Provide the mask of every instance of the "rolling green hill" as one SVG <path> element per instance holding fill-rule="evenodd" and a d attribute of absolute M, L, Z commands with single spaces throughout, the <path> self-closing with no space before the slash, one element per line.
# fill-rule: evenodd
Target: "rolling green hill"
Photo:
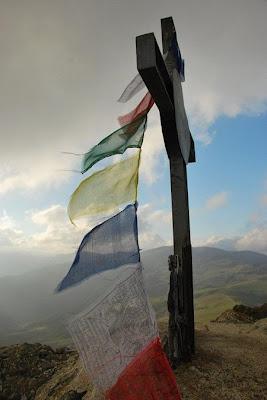
<path fill-rule="evenodd" d="M 233 252 L 214 248 L 203 247 L 193 248 L 194 287 L 196 320 L 197 323 L 205 323 L 216 317 L 221 312 L 239 302 L 249 305 L 261 304 L 267 300 L 267 256 L 262 254 L 248 251 Z M 147 287 L 152 300 L 153 305 L 157 312 L 159 317 L 163 317 L 166 311 L 166 299 L 168 287 L 169 272 L 167 266 L 167 260 L 172 248 L 167 247 L 163 247 L 144 252 L 142 259 L 144 265 Z"/>

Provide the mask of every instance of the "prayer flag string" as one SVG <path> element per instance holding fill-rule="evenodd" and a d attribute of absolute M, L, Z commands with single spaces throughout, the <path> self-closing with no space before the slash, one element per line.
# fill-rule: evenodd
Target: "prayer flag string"
<path fill-rule="evenodd" d="M 158 400 L 181 400 L 175 378 L 161 345 L 155 315 L 148 298 L 145 287 L 138 243 L 137 210 L 137 193 L 141 148 L 147 123 L 147 115 L 155 102 L 148 92 L 134 110 L 118 118 L 121 128 L 112 133 L 83 155 L 81 172 L 85 173 L 99 161 L 116 154 L 123 154 L 128 148 L 137 148 L 135 154 L 95 172 L 81 182 L 71 196 L 68 207 L 68 214 L 71 221 L 84 217 L 113 214 L 109 219 L 94 228 L 84 236 L 69 271 L 57 287 L 57 292 L 67 289 L 99 273 L 104 274 L 111 270 L 118 269 L 119 273 L 114 286 L 95 304 L 89 304 L 87 308 L 76 315 L 69 321 L 68 328 L 91 382 L 95 384 L 104 395 L 106 400 L 139 400 L 143 398 Z M 141 78 L 138 74 L 129 84 L 119 99 L 120 102 L 126 102 L 145 86 Z"/>

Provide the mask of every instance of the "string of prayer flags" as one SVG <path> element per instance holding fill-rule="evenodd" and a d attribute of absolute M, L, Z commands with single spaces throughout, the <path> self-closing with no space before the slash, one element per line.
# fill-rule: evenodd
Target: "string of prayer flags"
<path fill-rule="evenodd" d="M 148 92 L 143 98 L 136 108 L 129 113 L 125 115 L 121 116 L 118 117 L 118 120 L 121 126 L 128 124 L 145 115 L 148 113 L 154 104 L 154 101 L 150 93 Z"/>
<path fill-rule="evenodd" d="M 88 307 L 69 321 L 68 328 L 91 382 L 100 389 L 106 400 L 180 400 L 180 395 L 176 384 L 176 380 L 161 345 L 154 312 L 150 304 L 145 287 L 138 243 L 137 217 L 136 213 L 138 178 L 142 143 L 147 122 L 147 114 L 155 102 L 148 92 L 136 107 L 129 113 L 118 118 L 121 128 L 113 132 L 85 154 L 83 158 L 81 172 L 84 173 L 99 161 L 116 154 L 122 154 L 129 148 L 137 148 L 134 155 L 93 173 L 81 182 L 71 196 L 68 207 L 68 214 L 71 222 L 79 218 L 86 217 L 114 215 L 109 219 L 95 227 L 84 236 L 69 271 L 57 287 L 58 292 L 78 284 L 99 273 L 103 273 L 101 279 L 114 272 L 116 284 L 96 303 Z M 120 102 L 126 102 L 144 87 L 144 83 L 139 73 L 129 84 L 119 99 Z M 175 74 L 176 64 L 172 55 L 174 84 L 177 78 Z M 178 85 L 174 92 L 174 100 L 181 96 Z M 183 109 L 176 108 L 177 118 L 183 114 Z"/>
<path fill-rule="evenodd" d="M 75 219 L 83 217 L 94 216 L 101 214 L 107 214 L 113 212 L 118 212 L 121 205 L 126 204 L 135 203 L 137 199 L 138 173 L 140 158 L 140 150 L 138 150 L 135 155 L 96 172 L 83 180 L 71 196 L 68 207 L 68 214 L 72 224 Z"/>
<path fill-rule="evenodd" d="M 135 203 L 127 206 L 124 210 L 96 227 L 85 235 L 80 245 L 70 270 L 58 286 L 57 290 L 58 292 L 77 284 L 94 275 L 108 270 L 117 268 L 123 265 L 134 265 L 140 261 L 138 242 L 136 206 Z"/>
<path fill-rule="evenodd" d="M 84 173 L 87 171 L 95 164 L 99 161 L 107 157 L 118 154 L 122 154 L 129 148 L 141 148 L 143 141 L 144 133 L 146 129 L 147 121 L 147 115 L 143 115 L 133 121 L 134 122 L 130 121 L 129 123 L 117 130 L 112 133 L 95 146 L 88 152 L 83 156 L 81 172 Z"/>
<path fill-rule="evenodd" d="M 110 292 L 100 301 L 96 304 L 86 309 L 69 321 L 68 328 L 79 353 L 85 369 L 89 376 L 91 382 L 95 384 L 100 390 L 104 392 L 111 388 L 116 382 L 119 376 L 130 362 L 154 339 L 158 336 L 158 331 L 154 313 L 150 305 L 145 288 L 141 266 L 138 263 L 131 274 L 126 279 L 120 280 Z M 143 399 L 142 395 L 139 400 Z"/>
<path fill-rule="evenodd" d="M 145 84 L 142 79 L 139 73 L 138 73 L 127 86 L 118 100 L 118 102 L 125 103 L 127 102 L 133 97 L 140 91 L 144 88 L 145 88 Z"/>

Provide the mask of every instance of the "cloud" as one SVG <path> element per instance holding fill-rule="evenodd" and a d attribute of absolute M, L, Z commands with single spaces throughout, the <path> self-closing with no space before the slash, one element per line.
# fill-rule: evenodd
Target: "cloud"
<path fill-rule="evenodd" d="M 212 143 L 213 139 L 215 135 L 215 132 L 210 132 L 207 130 L 207 126 L 205 127 L 204 125 L 203 130 L 196 130 L 195 135 L 195 139 L 202 143 L 202 144 L 206 146 Z"/>
<path fill-rule="evenodd" d="M 183 47 L 186 58 L 186 73 L 185 94 L 186 103 L 190 118 L 192 129 L 198 139 L 206 141 L 206 136 L 210 133 L 210 128 L 216 119 L 220 116 L 234 117 L 240 114 L 258 115 L 266 111 L 267 107 L 265 69 L 266 71 L 266 58 L 264 54 L 262 38 L 267 34 L 265 19 L 267 4 L 259 1 L 253 3 L 248 0 L 235 0 L 234 2 L 206 1 L 195 3 L 189 1 L 188 7 L 198 16 L 195 22 L 194 30 L 199 35 L 185 33 Z M 183 33 L 185 21 L 178 26 Z M 208 132 L 201 136 L 200 132 Z"/>
<path fill-rule="evenodd" d="M 215 234 L 205 238 L 193 238 L 192 242 L 194 246 L 205 246 L 223 248 L 221 249 L 238 251 L 245 250 L 249 250 L 262 253 L 267 254 L 267 223 L 265 205 L 265 195 L 262 195 L 258 204 L 258 207 L 248 216 L 243 233 L 233 236 L 219 236 Z M 220 206 L 220 207 L 226 204 L 228 200 L 227 192 L 221 192 L 211 197 L 206 203 L 206 209 L 214 209 Z"/>
<path fill-rule="evenodd" d="M 219 192 L 212 196 L 207 200 L 205 204 L 205 208 L 208 210 L 214 210 L 222 207 L 226 205 L 227 205 L 229 196 L 227 192 Z"/>
<path fill-rule="evenodd" d="M 137 0 L 133 3 L 120 0 L 111 6 L 108 2 L 75 0 L 75 12 L 72 2 L 48 0 L 44 2 L 14 0 L 1 6 L 0 27 L 1 31 L 0 48 L 2 57 L 0 80 L 0 99 L 1 171 L 5 170 L 0 179 L 1 194 L 17 190 L 46 190 L 52 185 L 59 185 L 66 182 L 71 175 L 54 172 L 60 169 L 75 169 L 77 160 L 71 157 L 59 158 L 60 151 L 84 152 L 102 138 L 117 128 L 116 117 L 124 111 L 116 101 L 120 93 L 136 71 L 134 36 L 153 30 L 160 38 L 160 18 L 167 13 L 173 15 L 183 56 L 186 64 L 186 81 L 183 85 L 185 101 L 191 128 L 195 137 L 206 145 L 211 143 L 215 134 L 211 126 L 217 118 L 224 115 L 231 117 L 241 114 L 259 114 L 266 110 L 266 88 L 265 81 L 266 61 L 265 42 L 261 39 L 266 37 L 266 2 L 246 0 L 225 1 L 205 0 L 198 2 L 194 0 L 181 1 L 177 12 L 177 0 Z M 152 182 L 156 179 L 155 170 L 162 146 L 159 119 L 156 124 L 148 133 L 144 145 L 144 176 L 147 182 Z M 127 111 L 137 102 L 135 97 L 133 102 L 126 105 Z"/>
<path fill-rule="evenodd" d="M 37 211 L 26 212 L 26 217 L 28 220 L 41 227 L 41 231 L 33 234 L 28 234 L 21 229 L 19 227 L 15 220 L 10 217 L 5 213 L 0 219 L 0 245 L 1 251 L 10 249 L 27 251 L 32 252 L 49 253 L 54 254 L 73 253 L 76 249 L 83 236 L 88 228 L 83 227 L 79 228 L 73 226 L 69 221 L 64 207 L 60 205 L 53 205 L 44 210 Z"/>
<path fill-rule="evenodd" d="M 68 219 L 66 215 L 66 210 L 63 206 L 59 205 L 53 205 L 48 208 L 40 211 L 34 212 L 31 213 L 31 218 L 34 223 L 41 225 L 48 225 L 48 226 L 52 225 L 57 228 L 64 224 L 66 224 Z"/>
<path fill-rule="evenodd" d="M 168 245 L 170 244 L 171 230 L 171 213 L 169 210 L 161 209 L 155 209 L 152 204 L 147 203 L 139 207 L 138 212 L 139 239 L 140 249 L 146 249 L 158 247 Z"/>
<path fill-rule="evenodd" d="M 236 249 L 235 247 L 236 241 L 240 238 L 238 237 L 227 238 L 223 236 L 219 236 L 213 235 L 207 238 L 197 239 L 195 237 L 192 241 L 193 246 L 215 247 L 221 248 L 222 249 L 231 251 Z"/>
<path fill-rule="evenodd" d="M 197 239 L 193 239 L 193 246 L 201 246 L 216 247 L 221 248 L 225 250 L 233 250 L 235 251 L 248 250 L 262 253 L 267 254 L 267 221 L 262 219 L 260 220 L 256 219 L 253 223 L 242 235 L 234 236 L 230 237 L 213 235 L 207 238 Z"/>
<path fill-rule="evenodd" d="M 5 248 L 15 248 L 19 250 L 56 254 L 71 253 L 75 252 L 84 235 L 95 225 L 95 221 L 91 226 L 88 222 L 80 223 L 78 227 L 72 225 L 69 220 L 65 209 L 62 205 L 56 204 L 44 209 L 26 212 L 26 218 L 37 226 L 40 231 L 32 234 L 27 234 L 20 229 L 15 221 L 5 213 L 0 219 L 0 247 L 2 251 Z M 171 222 L 171 213 L 167 210 L 154 208 L 150 203 L 139 207 L 138 213 L 139 241 L 141 249 L 146 249 L 166 245 L 170 243 Z"/>
<path fill-rule="evenodd" d="M 6 150 L 3 155 L 3 166 L 0 172 L 0 195 L 4 195 L 9 192 L 17 190 L 22 193 L 40 188 L 46 190 L 52 187 L 68 182 L 72 175 L 68 170 L 77 169 L 80 158 L 68 155 L 62 154 L 60 150 L 62 150 L 62 144 L 58 144 L 55 148 L 48 148 L 48 139 L 43 143 L 40 139 L 40 146 L 33 147 L 31 146 L 26 150 L 22 144 L 20 153 L 14 150 L 13 154 L 9 154 L 12 148 Z M 4 146 L 7 145 L 6 138 L 3 142 Z M 10 147 L 12 144 L 12 136 L 10 139 Z"/>
<path fill-rule="evenodd" d="M 161 174 L 160 165 L 159 155 L 164 153 L 165 150 L 161 128 L 156 122 L 154 117 L 154 119 L 148 121 L 148 128 L 144 138 L 144 143 L 143 143 L 141 159 L 140 172 L 140 176 L 147 184 L 151 184 L 155 182 Z M 154 112 L 153 116 L 156 114 Z M 149 114 L 149 118 L 151 117 Z"/>
<path fill-rule="evenodd" d="M 267 226 L 260 226 L 262 227 L 257 227 L 249 231 L 242 237 L 236 241 L 235 249 L 239 250 L 248 250 L 248 249 L 260 252 L 267 254 Z"/>
<path fill-rule="evenodd" d="M 14 219 L 13 219 L 4 211 L 3 215 L 1 216 L 0 217 L 0 245 L 1 249 L 5 249 L 6 248 L 19 246 L 23 243 L 24 239 L 24 235 L 23 233 L 18 227 Z"/>
<path fill-rule="evenodd" d="M 54 254 L 67 254 L 75 252 L 84 235 L 91 229 L 87 226 L 76 227 L 71 225 L 67 217 L 65 207 L 57 204 L 42 210 L 27 212 L 26 215 L 32 222 L 41 228 L 40 232 L 32 234 L 27 234 L 21 230 L 15 220 L 5 213 L 0 218 L 0 251 L 13 249 L 34 252 Z M 155 208 L 152 204 L 148 203 L 139 207 L 138 214 L 139 238 L 140 249 L 146 249 L 168 245 L 172 245 L 172 234 L 171 211 L 166 209 L 161 209 Z M 201 246 L 218 247 L 227 250 L 250 250 L 260 252 L 267 254 L 267 222 L 263 219 L 255 221 L 253 225 L 242 235 L 232 237 L 218 236 L 214 235 L 207 238 L 198 239 L 194 237 L 192 241 L 193 246 Z"/>
<path fill-rule="evenodd" d="M 88 228 L 82 227 L 79 228 L 72 225 L 68 219 L 65 207 L 58 205 L 53 205 L 48 208 L 40 211 L 32 212 L 30 215 L 32 221 L 36 224 L 44 227 L 44 230 L 38 233 L 31 235 L 28 239 L 34 249 L 51 253 L 70 253 L 76 250 L 84 234 L 87 232 Z"/>

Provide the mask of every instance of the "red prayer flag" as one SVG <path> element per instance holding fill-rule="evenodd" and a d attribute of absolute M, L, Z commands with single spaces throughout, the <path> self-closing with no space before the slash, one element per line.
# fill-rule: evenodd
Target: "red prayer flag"
<path fill-rule="evenodd" d="M 176 379 L 161 345 L 160 339 L 156 338 L 142 351 L 136 355 L 134 359 L 124 370 L 119 377 L 115 385 L 106 392 L 106 400 L 139 400 L 143 399 L 148 400 L 181 400 L 179 390 L 177 386 Z"/>
<path fill-rule="evenodd" d="M 118 120 L 121 126 L 122 126 L 126 125 L 143 116 L 149 112 L 149 111 L 152 107 L 154 103 L 154 101 L 150 93 L 148 92 L 143 98 L 136 108 L 129 113 L 118 117 Z"/>

